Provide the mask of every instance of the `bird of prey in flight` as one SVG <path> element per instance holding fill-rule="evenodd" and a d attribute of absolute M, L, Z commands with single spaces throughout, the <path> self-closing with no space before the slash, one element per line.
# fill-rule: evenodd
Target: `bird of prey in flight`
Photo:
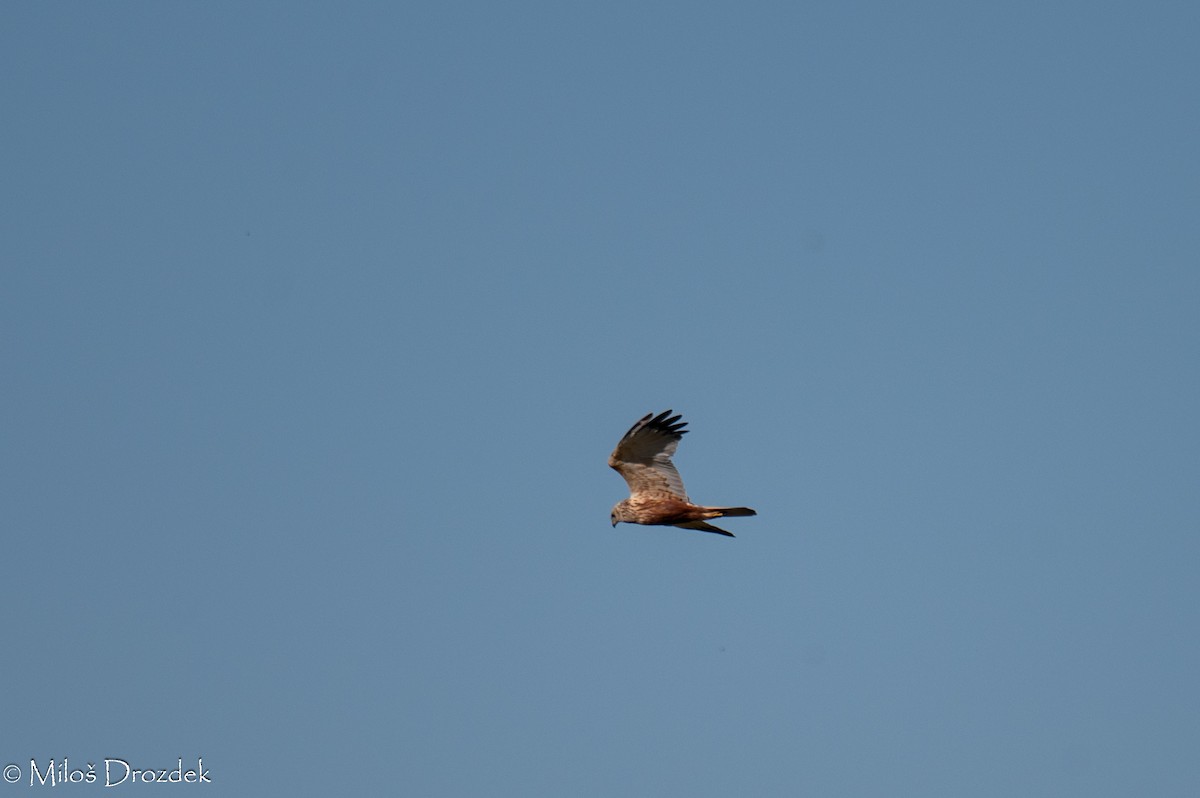
<path fill-rule="evenodd" d="M 731 533 L 707 523 L 711 519 L 727 516 L 755 516 L 757 511 L 746 507 L 713 507 L 694 504 L 689 501 L 681 478 L 672 460 L 682 436 L 687 431 L 680 415 L 671 416 L 671 409 L 657 415 L 649 414 L 641 419 L 622 437 L 609 459 L 608 465 L 618 471 L 629 485 L 631 496 L 613 506 L 611 514 L 612 525 L 622 522 L 650 525 L 665 525 L 714 533 L 734 537 Z"/>

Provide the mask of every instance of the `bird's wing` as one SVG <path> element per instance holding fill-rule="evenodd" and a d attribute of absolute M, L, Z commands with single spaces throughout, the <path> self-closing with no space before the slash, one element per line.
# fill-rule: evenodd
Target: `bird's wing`
<path fill-rule="evenodd" d="M 681 415 L 671 416 L 671 409 L 657 415 L 649 414 L 642 418 L 624 435 L 609 458 L 609 465 L 620 473 L 628 484 L 632 495 L 648 493 L 666 493 L 684 501 L 688 501 L 683 482 L 671 459 L 685 430 L 686 422 L 680 422 Z"/>
<path fill-rule="evenodd" d="M 715 533 L 731 537 L 736 537 L 732 534 L 723 529 L 714 526 L 703 521 L 686 522 L 673 525 L 678 528 L 698 530 L 702 531 Z"/>

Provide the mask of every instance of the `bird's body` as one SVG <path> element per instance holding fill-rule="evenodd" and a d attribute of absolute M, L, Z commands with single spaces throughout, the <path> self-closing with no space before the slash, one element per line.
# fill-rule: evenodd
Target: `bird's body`
<path fill-rule="evenodd" d="M 609 465 L 620 473 L 629 485 L 631 496 L 614 506 L 611 515 L 613 527 L 620 522 L 648 525 L 665 525 L 710 532 L 732 537 L 731 533 L 707 523 L 711 519 L 729 516 L 753 516 L 757 513 L 748 507 L 716 507 L 693 504 L 689 501 L 680 476 L 671 459 L 685 430 L 679 415 L 671 416 L 668 410 L 655 416 L 652 412 L 639 420 L 623 437 L 609 459 Z"/>

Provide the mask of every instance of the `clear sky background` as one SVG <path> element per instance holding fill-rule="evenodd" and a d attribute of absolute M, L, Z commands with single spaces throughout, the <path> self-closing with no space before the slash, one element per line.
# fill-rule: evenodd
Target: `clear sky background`
<path fill-rule="evenodd" d="M 0 11 L 2 502 L 0 766 L 68 757 L 73 767 L 117 757 L 154 769 L 203 758 L 218 794 L 474 796 L 1194 796 L 1200 793 L 1200 10 L 1196 3 L 75 3 L 9 3 Z M 692 425 L 676 460 L 695 500 L 755 506 L 760 516 L 728 522 L 738 538 L 608 523 L 626 486 L 604 461 L 619 437 L 642 414 L 672 407 Z"/>

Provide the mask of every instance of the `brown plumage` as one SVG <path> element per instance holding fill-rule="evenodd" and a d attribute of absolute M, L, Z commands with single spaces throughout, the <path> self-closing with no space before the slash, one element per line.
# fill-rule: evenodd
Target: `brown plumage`
<path fill-rule="evenodd" d="M 757 513 L 748 507 L 712 507 L 693 504 L 689 501 L 681 478 L 671 459 L 683 434 L 688 432 L 680 415 L 671 416 L 671 409 L 654 416 L 653 412 L 642 418 L 624 435 L 609 458 L 608 464 L 620 473 L 630 487 L 631 496 L 614 506 L 611 513 L 612 526 L 622 522 L 650 525 L 666 525 L 709 532 L 735 537 L 730 533 L 705 522 L 711 519 L 728 516 L 753 516 Z"/>

